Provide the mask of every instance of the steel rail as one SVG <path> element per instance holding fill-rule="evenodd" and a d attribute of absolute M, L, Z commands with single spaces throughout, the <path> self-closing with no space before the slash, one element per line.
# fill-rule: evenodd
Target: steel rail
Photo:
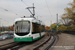
<path fill-rule="evenodd" d="M 7 45 L 14 43 L 15 42 L 10 42 L 12 43 L 8 43 L 6 44 L 0 45 L 0 47 Z"/>
<path fill-rule="evenodd" d="M 30 50 L 38 50 L 38 48 L 50 40 L 51 38 L 50 33 L 49 36 L 47 40 L 46 40 L 40 44 L 34 47 L 29 49 Z"/>
<path fill-rule="evenodd" d="M 53 38 L 50 44 L 46 46 L 43 50 L 51 50 L 52 46 L 54 46 L 56 44 L 58 36 L 54 35 L 53 36 L 52 34 Z"/>
<path fill-rule="evenodd" d="M 3 45 L 1 48 L 0 46 L 0 50 L 7 50 L 7 49 L 18 45 L 20 42 L 13 42 L 15 43 L 11 43 L 8 45 Z"/>
<path fill-rule="evenodd" d="M 18 45 L 8 49 L 9 50 L 17 50 L 27 45 L 28 44 L 20 44 Z"/>
<path fill-rule="evenodd" d="M 52 46 L 50 46 L 52 47 L 47 50 L 52 50 L 53 46 L 55 46 L 55 45 L 59 39 L 59 36 L 58 35 L 54 36 L 56 37 L 56 39 Z"/>

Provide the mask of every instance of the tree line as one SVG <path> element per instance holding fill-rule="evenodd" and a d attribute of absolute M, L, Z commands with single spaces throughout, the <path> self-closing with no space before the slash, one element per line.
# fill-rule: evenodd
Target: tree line
<path fill-rule="evenodd" d="M 0 27 L 0 32 L 3 31 L 13 31 L 14 29 L 14 27 L 12 26 L 8 26 L 10 27 Z"/>
<path fill-rule="evenodd" d="M 61 20 L 60 18 L 58 23 L 62 25 L 58 26 L 58 30 L 65 31 L 75 31 L 75 0 L 73 0 L 73 2 L 72 3 L 68 3 L 68 5 L 71 7 L 67 7 L 64 9 L 65 11 L 64 15 L 63 13 L 61 18 Z M 46 26 L 47 29 L 45 30 L 52 30 L 50 29 L 55 30 L 57 29 L 57 23 L 55 23 L 50 26 Z"/>

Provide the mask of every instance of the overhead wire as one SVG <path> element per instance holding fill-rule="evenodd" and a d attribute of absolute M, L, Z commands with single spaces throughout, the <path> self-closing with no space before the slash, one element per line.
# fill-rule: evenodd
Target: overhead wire
<path fill-rule="evenodd" d="M 47 1 L 45 0 L 45 2 L 47 6 L 49 13 L 49 14 L 52 18 L 52 15 L 49 8 Z M 51 19 L 51 21 L 52 21 L 52 20 Z M 52 23 L 51 22 L 51 24 L 52 24 Z"/>
<path fill-rule="evenodd" d="M 50 14 L 51 16 L 51 14 L 47 1 L 45 0 L 46 4 Z"/>
<path fill-rule="evenodd" d="M 7 9 L 0 7 L 0 8 L 6 10 L 4 11 L 9 11 Z"/>
<path fill-rule="evenodd" d="M 30 6 L 27 4 L 22 0 L 21 0 L 26 6 Z M 38 15 L 38 16 L 42 17 L 39 15 Z M 36 12 L 36 14 L 37 14 L 37 13 Z"/>
<path fill-rule="evenodd" d="M 19 16 L 18 14 L 12 11 L 10 11 L 4 8 L 0 7 L 0 8 L 5 10 L 5 11 L 14 13 L 15 15 Z M 21 17 L 22 16 L 20 16 L 20 17 Z"/>
<path fill-rule="evenodd" d="M 27 6 L 29 6 L 22 0 L 20 0 Z"/>

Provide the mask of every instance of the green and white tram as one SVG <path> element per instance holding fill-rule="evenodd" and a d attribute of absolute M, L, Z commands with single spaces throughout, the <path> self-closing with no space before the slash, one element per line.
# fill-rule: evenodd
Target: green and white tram
<path fill-rule="evenodd" d="M 19 18 L 15 20 L 14 27 L 14 42 L 31 42 L 36 40 L 40 38 L 46 34 L 44 32 L 45 28 L 44 24 L 41 24 L 43 23 L 38 20 L 34 18 Z"/>

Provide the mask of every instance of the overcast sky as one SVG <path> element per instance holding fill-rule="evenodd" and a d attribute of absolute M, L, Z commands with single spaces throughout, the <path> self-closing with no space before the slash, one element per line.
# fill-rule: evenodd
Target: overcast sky
<path fill-rule="evenodd" d="M 23 0 L 21 1 L 21 0 L 0 0 L 0 17 L 1 19 L 0 20 L 2 23 L 0 25 L 2 24 L 3 26 L 9 26 L 9 25 L 13 25 L 14 21 L 16 18 L 23 17 L 23 16 L 30 16 L 31 15 L 30 12 L 26 9 L 26 7 L 31 7 L 33 2 L 35 4 L 35 12 L 36 12 L 35 16 L 37 18 L 38 15 L 38 19 L 42 20 L 45 23 L 46 26 L 50 26 L 51 23 L 50 22 L 52 20 L 52 23 L 56 23 L 56 15 L 57 13 L 59 14 L 59 20 L 63 13 L 64 13 L 64 8 L 68 7 L 69 6 L 68 3 L 70 3 L 73 2 L 73 0 Z M 5 11 L 6 8 L 8 11 Z M 23 1 L 23 2 L 22 2 Z M 17 14 L 17 15 L 16 14 Z"/>

